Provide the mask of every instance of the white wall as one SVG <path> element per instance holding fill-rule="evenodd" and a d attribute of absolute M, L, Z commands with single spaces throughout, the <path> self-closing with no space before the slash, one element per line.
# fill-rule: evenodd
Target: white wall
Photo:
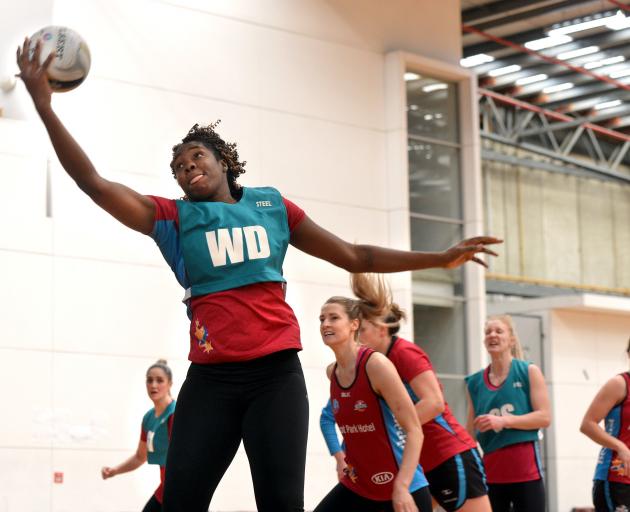
<path fill-rule="evenodd" d="M 195 1 L 55 0 L 41 20 L 16 9 L 0 42 L 11 46 L 11 55 L 23 36 L 48 23 L 68 25 L 85 35 L 93 55 L 91 77 L 77 90 L 54 98 L 55 108 L 103 174 L 143 192 L 172 197 L 179 196 L 168 167 L 170 148 L 196 122 L 207 123 L 222 117 L 221 135 L 237 142 L 248 171 L 240 182 L 249 186 L 272 184 L 305 209 L 311 217 L 347 240 L 396 246 L 405 234 L 390 229 L 389 212 L 395 208 L 387 194 L 386 151 L 385 50 L 401 49 L 456 63 L 460 54 L 459 2 L 364 1 L 284 0 Z M 178 286 L 151 240 L 129 231 L 92 205 L 65 175 L 52 153 L 21 84 L 13 93 L 0 95 L 6 118 L 0 120 L 0 168 L 4 197 L 0 212 L 6 221 L 0 232 L 0 333 L 1 389 L 6 390 L 3 420 L 0 425 L 0 511 L 139 511 L 157 484 L 157 469 L 150 466 L 103 483 L 98 474 L 102 465 L 119 463 L 136 448 L 141 416 L 150 405 L 143 386 L 145 368 L 158 357 L 168 357 L 179 389 L 187 366 L 187 323 Z M 335 482 L 334 468 L 319 434 L 318 417 L 328 391 L 323 369 L 332 356 L 320 342 L 316 318 L 321 304 L 329 295 L 348 293 L 345 272 L 290 249 L 285 265 L 289 286 L 288 298 L 300 319 L 305 350 L 301 354 L 311 401 L 311 422 L 307 466 L 306 506 L 311 509 Z M 240 452 L 214 497 L 212 510 L 255 510 L 247 463 Z M 64 472 L 64 484 L 52 484 L 54 471 Z M 410 290 L 410 284 L 396 282 L 396 289 Z M 13 57 L 1 56 L 3 67 Z M 408 295 L 396 298 L 409 304 Z"/>
<path fill-rule="evenodd" d="M 556 475 L 557 512 L 569 512 L 574 507 L 591 505 L 592 480 L 599 448 L 596 444 L 579 432 L 580 423 L 592 399 L 605 382 L 617 374 L 628 370 L 628 359 L 625 353 L 630 335 L 630 313 L 614 314 L 598 311 L 555 310 L 550 315 L 552 354 L 552 369 L 551 396 L 553 411 L 553 423 L 557 470 Z"/>

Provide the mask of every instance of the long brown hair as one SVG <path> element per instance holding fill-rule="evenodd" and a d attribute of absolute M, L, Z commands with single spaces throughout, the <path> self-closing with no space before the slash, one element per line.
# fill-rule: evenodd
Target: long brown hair
<path fill-rule="evenodd" d="M 393 302 L 391 290 L 384 278 L 381 274 L 356 273 L 351 275 L 350 281 L 352 290 L 357 299 L 361 319 L 380 325 L 384 325 L 388 327 L 388 334 L 391 336 L 399 331 L 401 320 L 406 319 L 406 314 L 397 304 Z"/>

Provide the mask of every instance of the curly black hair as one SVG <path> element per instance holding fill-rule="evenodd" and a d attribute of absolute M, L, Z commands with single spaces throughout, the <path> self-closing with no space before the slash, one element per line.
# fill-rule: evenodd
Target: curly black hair
<path fill-rule="evenodd" d="M 212 152 L 217 160 L 224 160 L 228 167 L 227 175 L 230 192 L 233 197 L 238 198 L 241 193 L 241 187 L 236 181 L 239 176 L 246 172 L 244 168 L 246 164 L 246 161 L 240 162 L 238 152 L 236 148 L 236 143 L 228 143 L 222 139 L 218 133 L 213 129 L 222 121 L 220 119 L 206 126 L 194 125 L 180 143 L 175 145 L 172 149 L 173 155 L 171 163 L 171 168 L 173 176 L 175 177 L 175 170 L 173 166 L 174 161 L 185 144 L 192 142 L 199 142 Z"/>

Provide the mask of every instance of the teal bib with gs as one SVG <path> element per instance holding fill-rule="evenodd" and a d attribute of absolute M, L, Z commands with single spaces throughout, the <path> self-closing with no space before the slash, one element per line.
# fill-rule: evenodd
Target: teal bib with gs
<path fill-rule="evenodd" d="M 239 287 L 258 282 L 285 282 L 282 273 L 282 265 L 289 242 L 290 233 L 286 209 L 281 194 L 273 187 L 243 188 L 242 198 L 237 203 L 176 201 L 179 217 L 179 230 L 185 268 L 191 287 L 187 295 L 197 296 Z"/>
<path fill-rule="evenodd" d="M 485 369 L 480 371 L 465 378 L 469 393 L 473 404 L 475 417 L 483 414 L 506 415 L 523 415 L 533 411 L 530 399 L 530 391 L 528 367 L 532 363 L 513 358 L 508 376 L 498 389 L 489 389 L 484 378 Z M 503 447 L 522 442 L 535 441 L 539 439 L 539 430 L 523 430 L 506 428 L 498 432 L 491 431 L 483 432 L 477 432 L 477 438 L 485 454 Z"/>

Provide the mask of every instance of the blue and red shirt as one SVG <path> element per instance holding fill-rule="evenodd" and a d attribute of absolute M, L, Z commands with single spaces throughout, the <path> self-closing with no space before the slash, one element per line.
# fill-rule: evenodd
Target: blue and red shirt
<path fill-rule="evenodd" d="M 187 292 L 187 302 L 191 319 L 189 361 L 202 364 L 252 360 L 285 349 L 301 349 L 299 326 L 294 313 L 285 300 L 285 284 L 281 274 L 281 264 L 291 232 L 298 226 L 305 216 L 301 209 L 271 188 L 243 188 L 243 195 L 236 204 L 205 202 L 185 202 L 150 196 L 156 207 L 155 224 L 151 236 L 157 244 L 180 284 Z"/>
<path fill-rule="evenodd" d="M 384 400 L 373 391 L 366 369 L 366 364 L 374 351 L 366 347 L 360 347 L 357 357 L 355 379 L 348 387 L 344 387 L 339 383 L 335 373 L 336 365 L 332 372 L 330 388 L 332 411 L 345 442 L 347 471 L 341 482 L 348 489 L 365 498 L 378 501 L 391 501 L 393 489 L 393 482 L 398 472 L 401 462 L 406 439 L 406 434 L 400 426 Z M 410 493 L 428 485 L 420 466 L 418 466 L 409 488 Z"/>
<path fill-rule="evenodd" d="M 606 432 L 610 435 L 617 438 L 630 448 L 630 397 L 628 391 L 630 384 L 630 375 L 627 371 L 626 373 L 621 374 L 625 382 L 626 388 L 626 394 L 622 402 L 611 409 L 604 420 Z M 607 447 L 603 447 L 599 455 L 594 480 L 606 480 L 619 483 L 630 484 L 630 477 L 624 475 L 624 469 L 617 457 L 617 452 Z"/>

